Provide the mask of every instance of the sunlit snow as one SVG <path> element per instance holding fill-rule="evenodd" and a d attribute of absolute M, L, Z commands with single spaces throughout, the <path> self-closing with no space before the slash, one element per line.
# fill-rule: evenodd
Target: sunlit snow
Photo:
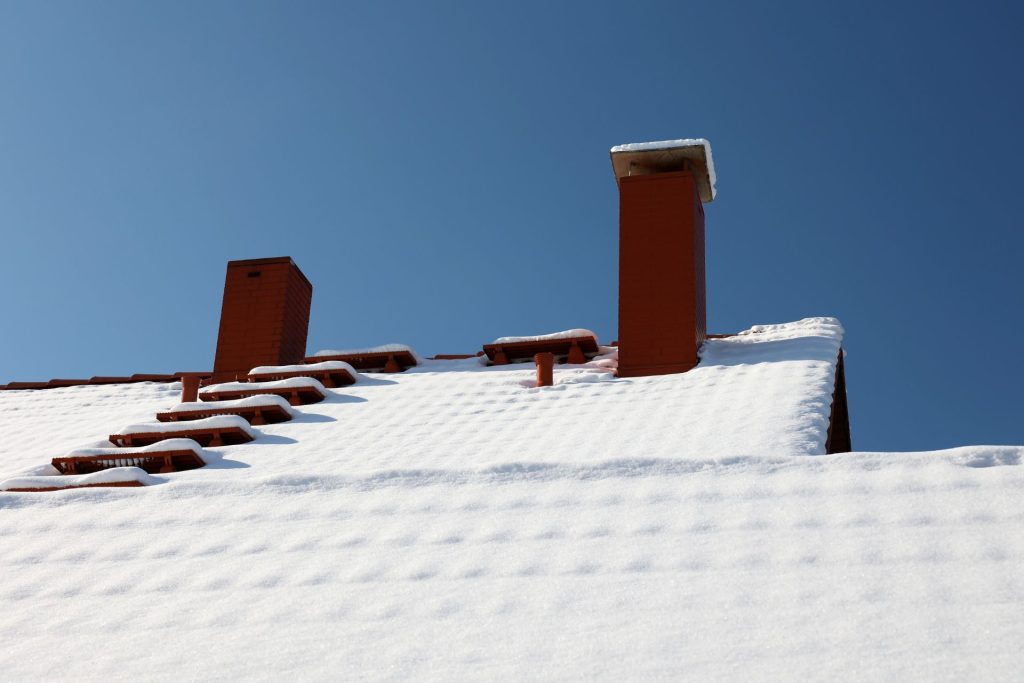
<path fill-rule="evenodd" d="M 1013 679 L 1019 675 L 1024 601 L 1023 448 L 979 446 L 939 452 L 822 454 L 842 330 L 834 319 L 816 318 L 707 342 L 698 367 L 684 374 L 616 379 L 614 349 L 584 366 L 555 366 L 555 387 L 535 388 L 531 364 L 483 367 L 478 360 L 428 361 L 401 374 L 364 373 L 359 384 L 325 392 L 325 402 L 294 408 L 294 421 L 260 426 L 250 444 L 203 449 L 206 468 L 148 477 L 149 487 L 0 494 L 0 670 L 7 679 L 76 679 L 591 680 Z M 180 386 L 143 383 L 0 393 L 0 481 L 37 475 L 49 459 L 178 404 Z"/>

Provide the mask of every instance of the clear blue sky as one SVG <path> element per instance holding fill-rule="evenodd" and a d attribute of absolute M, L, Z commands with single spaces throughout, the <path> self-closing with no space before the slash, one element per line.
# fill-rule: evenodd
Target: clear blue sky
<path fill-rule="evenodd" d="M 589 326 L 605 341 L 616 337 L 617 197 L 607 150 L 618 143 L 702 136 L 711 139 L 719 174 L 718 199 L 707 207 L 708 325 L 716 333 L 819 315 L 835 315 L 846 325 L 850 410 L 855 448 L 887 450 L 1024 442 L 1022 225 L 1024 139 L 1020 68 L 1024 62 L 1020 3 L 479 3 L 5 2 L 0 8 L 0 382 L 211 368 L 225 267 L 229 259 L 292 255 L 315 286 L 308 349 L 405 341 L 424 354 L 472 352 L 494 337 Z"/>

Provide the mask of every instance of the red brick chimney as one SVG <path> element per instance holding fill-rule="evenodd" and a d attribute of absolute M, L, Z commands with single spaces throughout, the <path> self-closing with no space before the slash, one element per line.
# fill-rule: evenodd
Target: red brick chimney
<path fill-rule="evenodd" d="M 630 377 L 685 372 L 698 364 L 697 352 L 706 335 L 703 203 L 712 201 L 714 194 L 714 170 L 709 144 L 704 140 L 680 140 L 619 146 L 610 151 L 619 188 L 620 212 L 619 323 L 619 377 Z"/>
<path fill-rule="evenodd" d="M 301 363 L 304 358 L 312 293 L 312 286 L 290 257 L 234 261 L 228 262 L 213 377 L 218 380 L 248 372 L 251 368 L 262 365 L 280 365 Z"/>

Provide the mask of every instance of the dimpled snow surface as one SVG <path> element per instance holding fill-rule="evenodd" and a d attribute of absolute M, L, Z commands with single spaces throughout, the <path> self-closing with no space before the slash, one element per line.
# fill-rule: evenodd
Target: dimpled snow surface
<path fill-rule="evenodd" d="M 816 318 L 709 341 L 697 369 L 673 376 L 616 379 L 611 352 L 584 366 L 555 366 L 555 387 L 534 388 L 532 364 L 484 367 L 479 360 L 431 361 L 398 374 L 363 373 L 355 385 L 328 391 L 325 402 L 294 408 L 294 421 L 257 427 L 251 444 L 203 449 L 206 468 L 147 477 L 148 486 L 0 494 L 0 670 L 4 679 L 179 679 L 460 680 L 1014 679 L 1022 669 L 1024 590 L 1024 447 L 978 446 L 938 452 L 822 455 L 842 330 L 833 319 Z M 132 384 L 0 392 L 0 481 L 47 474 L 49 460 L 178 404 L 180 385 Z"/>

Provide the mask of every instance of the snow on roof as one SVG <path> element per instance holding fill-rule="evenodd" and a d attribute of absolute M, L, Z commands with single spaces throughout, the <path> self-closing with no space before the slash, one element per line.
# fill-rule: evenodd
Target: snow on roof
<path fill-rule="evenodd" d="M 312 372 L 332 370 L 343 370 L 348 372 L 354 379 L 358 379 L 359 373 L 347 362 L 334 360 L 308 364 L 302 364 L 275 366 L 259 366 L 250 370 L 249 375 L 267 375 L 280 373 L 299 372 Z"/>
<path fill-rule="evenodd" d="M 287 400 L 279 396 L 271 394 L 265 394 L 238 399 L 213 402 L 205 402 L 201 401 L 180 403 L 170 408 L 166 412 L 186 412 L 200 410 L 249 408 L 260 407 L 278 407 L 290 414 L 294 412 Z"/>
<path fill-rule="evenodd" d="M 131 424 L 123 427 L 112 434 L 132 434 L 169 432 L 224 428 L 237 428 L 252 436 L 256 435 L 247 421 L 241 417 L 233 415 L 218 415 L 194 420 L 178 422 L 168 422 L 150 421 Z"/>
<path fill-rule="evenodd" d="M 290 389 L 312 387 L 323 391 L 327 391 L 319 380 L 309 377 L 293 377 L 280 380 L 253 382 L 244 382 L 238 381 L 207 385 L 200 388 L 200 393 L 212 393 L 259 389 L 263 390 L 282 389 Z M 294 366 L 304 368 L 309 366 Z"/>
<path fill-rule="evenodd" d="M 592 337 L 597 341 L 597 335 L 593 332 L 586 329 L 578 328 L 558 332 L 533 336 L 510 336 L 500 337 L 494 340 L 493 344 L 508 344 L 524 342 L 533 342 L 582 337 Z"/>
<path fill-rule="evenodd" d="M 51 487 L 85 487 L 105 484 L 127 482 L 137 482 L 143 485 L 151 485 L 161 483 L 161 479 L 148 474 L 143 469 L 136 467 L 116 467 L 84 475 L 52 476 L 23 476 L 10 479 L 0 482 L 0 491 L 6 491 L 14 489 L 45 489 Z"/>
<path fill-rule="evenodd" d="M 334 350 L 329 349 L 316 352 L 313 356 L 330 356 L 353 355 L 358 355 L 382 353 L 389 353 L 408 352 L 416 355 L 412 348 L 408 345 L 395 343 L 391 343 L 370 347 Z"/>
<path fill-rule="evenodd" d="M 126 456 L 173 450 L 190 450 L 202 459 L 205 453 L 197 442 L 190 438 L 171 438 L 141 447 L 116 447 L 108 441 L 99 442 L 95 445 L 75 448 L 70 450 L 64 454 L 65 457 L 80 456 L 120 455 Z"/>
<path fill-rule="evenodd" d="M 399 374 L 365 373 L 366 381 L 327 393 L 324 402 L 295 408 L 295 421 L 263 426 L 251 444 L 203 449 L 221 456 L 216 466 L 164 475 L 151 487 L 0 494 L 0 668 L 8 678 L 338 678 L 456 680 L 544 678 L 622 679 L 821 678 L 1013 678 L 1024 663 L 1018 649 L 1024 593 L 1019 579 L 1024 553 L 1019 494 L 1024 485 L 1024 447 L 977 447 L 927 454 L 851 454 L 810 457 L 822 453 L 841 329 L 835 320 L 817 318 L 707 342 L 697 369 L 681 374 L 616 380 L 603 365 L 555 367 L 556 381 L 590 374 L 598 379 L 533 389 L 528 365 L 482 367 L 476 360 L 428 362 Z M 0 480 L 177 403 L 176 386 L 114 385 L 0 394 Z"/>

